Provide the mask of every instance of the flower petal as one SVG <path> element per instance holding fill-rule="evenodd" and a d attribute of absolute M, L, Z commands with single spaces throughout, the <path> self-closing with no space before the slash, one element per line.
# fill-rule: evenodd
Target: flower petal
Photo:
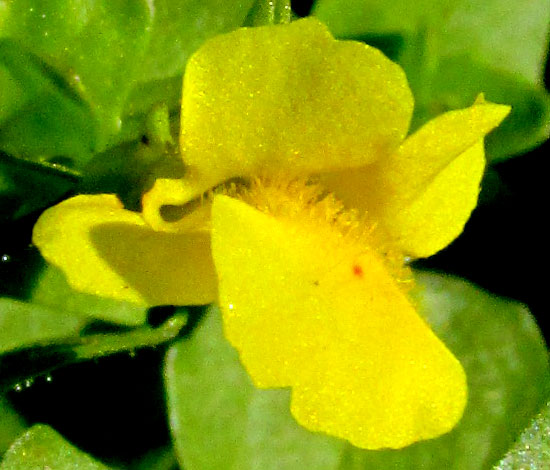
<path fill-rule="evenodd" d="M 399 149 L 390 157 L 353 172 L 349 171 L 328 175 L 323 182 L 349 206 L 368 211 L 371 217 L 377 219 L 390 234 L 401 250 L 414 257 L 427 257 L 445 247 L 462 232 L 464 226 L 477 202 L 479 187 L 485 165 L 483 138 L 504 119 L 510 110 L 508 106 L 486 103 L 481 96 L 471 108 L 446 113 L 431 121 L 405 140 Z"/>
<path fill-rule="evenodd" d="M 329 227 L 310 227 L 267 215 L 238 200 L 225 196 L 215 196 L 212 209 L 213 225 L 212 244 L 213 256 L 219 278 L 219 295 L 227 338 L 239 351 L 241 360 L 258 387 L 292 387 L 292 413 L 303 427 L 347 439 L 359 447 L 373 449 L 386 447 L 399 448 L 420 440 L 435 437 L 450 430 L 461 417 L 466 399 L 466 384 L 463 368 L 419 316 L 374 251 L 354 245 Z"/>
<path fill-rule="evenodd" d="M 205 304 L 214 301 L 217 295 L 216 278 L 210 252 L 210 241 L 208 232 L 200 231 L 181 233 L 170 233 L 156 232 L 146 225 L 138 213 L 125 210 L 115 195 L 80 195 L 65 201 L 45 211 L 34 227 L 33 242 L 40 250 L 46 260 L 62 269 L 72 287 L 83 292 L 148 305 L 172 304 L 176 305 Z"/>
<path fill-rule="evenodd" d="M 142 217 L 154 230 L 168 232 L 210 231 L 210 205 L 208 201 L 192 200 L 201 195 L 209 187 L 198 187 L 191 185 L 187 185 L 187 181 L 180 179 L 156 179 L 152 188 L 142 196 Z"/>
<path fill-rule="evenodd" d="M 361 166 L 374 161 L 378 156 L 394 151 L 406 134 L 414 102 L 402 69 L 377 50 L 359 42 L 334 40 L 324 25 L 310 18 L 283 25 L 241 29 L 212 39 L 205 43 L 187 64 L 183 87 L 181 141 L 182 156 L 189 172 L 189 178 L 205 183 L 192 185 L 207 187 L 232 177 L 276 171 L 304 174 Z"/>

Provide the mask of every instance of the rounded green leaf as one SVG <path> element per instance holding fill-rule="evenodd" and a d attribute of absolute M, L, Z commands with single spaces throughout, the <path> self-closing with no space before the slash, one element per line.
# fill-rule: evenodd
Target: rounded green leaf
<path fill-rule="evenodd" d="M 415 111 L 415 124 L 428 120 L 436 109 L 443 111 L 470 105 L 475 99 L 480 90 L 484 91 L 487 100 L 497 103 L 506 103 L 512 107 L 510 115 L 487 138 L 487 155 L 495 161 L 511 155 L 516 155 L 543 142 L 550 133 L 550 94 L 541 86 L 535 85 L 513 74 L 497 70 L 479 63 L 468 56 L 460 56 L 442 59 L 439 67 L 433 78 L 430 92 L 425 94 L 425 99 Z"/>
<path fill-rule="evenodd" d="M 327 24 L 337 37 L 359 37 L 371 33 L 385 34 L 398 33 L 407 36 L 427 28 L 436 37 L 439 56 L 453 56 L 471 52 L 474 59 L 482 59 L 485 64 L 520 75 L 533 83 L 541 83 L 541 75 L 546 53 L 550 26 L 550 5 L 546 2 L 519 0 L 512 2 L 505 0 L 486 0 L 482 2 L 475 0 L 423 0 L 412 2 L 408 0 L 396 0 L 389 2 L 382 0 L 316 0 L 313 13 Z"/>
<path fill-rule="evenodd" d="M 0 458 L 13 442 L 25 429 L 25 425 L 23 420 L 11 407 L 5 398 L 0 395 Z"/>
<path fill-rule="evenodd" d="M 65 312 L 39 305 L 19 301 L 6 298 L 1 298 L 0 303 L 0 353 L 38 344 L 42 344 L 63 338 L 76 337 L 85 324 L 85 319 L 77 314 Z"/>
<path fill-rule="evenodd" d="M 413 2 L 409 0 L 394 0 L 390 2 L 383 0 L 318 0 L 314 3 L 313 14 L 326 24 L 336 37 L 359 37 L 369 33 L 385 33 L 390 32 L 403 34 L 414 31 L 421 23 L 440 21 L 456 2 L 452 0 L 421 0 Z"/>
<path fill-rule="evenodd" d="M 216 309 L 210 309 L 191 339 L 179 341 L 168 350 L 165 365 L 165 376 L 169 415 L 174 442 L 180 465 L 188 470 L 225 470 L 270 469 L 285 470 L 310 468 L 318 470 L 327 470 L 337 468 L 342 442 L 309 432 L 299 426 L 291 417 L 288 406 L 290 396 L 286 390 L 260 390 L 255 388 L 239 362 L 237 353 L 223 337 L 220 311 Z"/>
<path fill-rule="evenodd" d="M 114 300 L 83 293 L 76 291 L 69 286 L 63 273 L 58 269 L 52 266 L 47 266 L 42 272 L 37 280 L 31 296 L 33 302 L 67 313 L 71 312 L 88 319 L 96 319 L 129 326 L 137 326 L 145 323 L 147 314 L 147 308 L 132 303 Z"/>
<path fill-rule="evenodd" d="M 345 469 L 480 470 L 489 468 L 501 457 L 548 396 L 550 373 L 547 350 L 535 322 L 527 310 L 519 304 L 495 297 L 461 280 L 434 274 L 418 274 L 417 298 L 426 319 L 464 366 L 468 377 L 470 395 L 464 417 L 454 430 L 438 439 L 417 443 L 400 450 L 364 451 L 336 439 L 308 432 L 298 426 L 289 413 L 289 396 L 287 390 L 262 390 L 254 388 L 240 363 L 236 352 L 223 337 L 219 311 L 211 309 L 191 337 L 174 344 L 166 356 L 165 375 L 169 414 L 175 447 L 181 464 L 190 470 L 243 469 Z"/>
<path fill-rule="evenodd" d="M 0 60 L 6 71 L 4 75 L 7 86 L 3 91 L 2 100 L 7 102 L 7 109 L 0 117 L 0 149 L 12 155 L 38 161 L 48 157 L 59 156 L 74 156 L 76 165 L 90 156 L 96 145 L 98 137 L 98 125 L 90 108 L 56 76 L 43 66 L 38 58 L 11 39 L 0 39 Z"/>
<path fill-rule="evenodd" d="M 207 38 L 236 28 L 243 23 L 254 0 L 221 2 L 210 1 L 142 0 L 127 2 L 123 0 L 90 2 L 81 0 L 23 0 L 8 3 L 0 9 L 0 98 L 2 105 L 0 112 L 0 148 L 11 154 L 34 159 L 68 155 L 79 168 L 94 153 L 121 141 L 137 138 L 143 130 L 145 116 L 151 107 L 165 102 L 171 110 L 177 107 L 181 93 L 181 78 L 187 59 Z"/>
<path fill-rule="evenodd" d="M 78 0 L 23 0 L 9 3 L 0 11 L 2 27 L 1 40 L 10 42 L 18 54 L 25 55 L 39 64 L 43 80 L 48 80 L 56 85 L 57 94 L 69 97 L 76 102 L 81 101 L 91 112 L 98 126 L 96 148 L 104 147 L 112 137 L 120 131 L 122 109 L 149 40 L 152 20 L 152 10 L 146 0 L 128 2 L 123 0 L 104 0 L 93 2 Z M 48 106 L 41 112 L 54 115 L 60 111 Z M 18 78 L 26 86 L 24 75 Z"/>
<path fill-rule="evenodd" d="M 153 0 L 154 12 L 151 33 L 151 40 L 141 68 L 140 81 L 160 80 L 182 74 L 185 64 L 192 53 L 207 39 L 215 35 L 230 31 L 242 25 L 255 0 L 225 0 L 221 2 L 217 0 Z"/>
<path fill-rule="evenodd" d="M 55 470 L 110 470 L 108 467 L 95 460 L 66 441 L 63 437 L 47 425 L 35 425 L 19 438 L 7 452 L 0 466 L 0 470 L 25 470 L 36 469 L 44 470 L 48 469 Z"/>
<path fill-rule="evenodd" d="M 495 470 L 534 469 L 542 469 L 550 464 L 550 402 L 548 402 L 541 412 L 534 419 L 526 430 L 522 434 L 511 450 L 506 455 L 494 468 Z"/>
<path fill-rule="evenodd" d="M 374 45 L 391 45 L 388 50 L 404 68 L 415 97 L 416 105 L 413 128 L 444 111 L 469 106 L 479 93 L 484 93 L 488 100 L 499 103 L 513 105 L 510 117 L 494 135 L 493 141 L 488 147 L 488 159 L 501 159 L 526 151 L 545 140 L 550 133 L 550 97 L 543 87 L 544 62 L 547 52 L 550 27 L 550 4 L 546 2 L 494 0 L 483 1 L 469 0 L 450 1 L 424 0 L 413 2 L 402 0 L 389 3 L 381 0 L 317 0 L 313 11 L 337 37 L 352 37 L 364 39 L 368 43 L 375 39 Z"/>

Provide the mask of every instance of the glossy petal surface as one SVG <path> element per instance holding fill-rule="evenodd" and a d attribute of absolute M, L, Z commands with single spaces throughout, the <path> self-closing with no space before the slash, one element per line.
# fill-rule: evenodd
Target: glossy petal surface
<path fill-rule="evenodd" d="M 367 211 L 373 217 L 379 220 L 400 248 L 406 253 L 415 257 L 425 257 L 433 254 L 446 246 L 460 234 L 477 202 L 479 187 L 485 165 L 483 146 L 483 138 L 507 116 L 510 107 L 484 102 L 481 97 L 471 108 L 446 113 L 431 121 L 405 140 L 398 150 L 391 156 L 359 170 L 341 172 L 327 176 L 325 183 L 347 204 Z"/>
<path fill-rule="evenodd" d="M 305 174 L 362 166 L 396 149 L 407 132 L 413 105 L 412 96 L 401 68 L 375 49 L 355 41 L 335 41 L 325 27 L 315 19 L 305 19 L 275 27 L 244 28 L 208 41 L 190 60 L 187 66 L 183 85 L 181 144 L 183 158 L 189 170 L 189 178 L 202 183 L 197 185 L 206 188 L 231 177 L 277 171 Z"/>
<path fill-rule="evenodd" d="M 209 235 L 205 232 L 167 233 L 154 231 L 146 225 L 138 213 L 125 210 L 115 195 L 95 195 L 91 196 L 76 196 L 44 212 L 34 228 L 33 241 L 47 260 L 63 270 L 70 284 L 77 290 L 102 296 L 149 305 L 174 304 L 181 305 L 211 303 L 216 297 L 216 279 L 211 258 Z"/>
<path fill-rule="evenodd" d="M 321 224 L 314 228 L 269 216 L 240 201 L 224 196 L 216 196 L 213 205 L 213 256 L 219 278 L 219 295 L 227 338 L 239 351 L 241 359 L 257 387 L 292 387 L 292 413 L 300 424 L 309 429 L 341 437 L 362 448 L 399 448 L 419 440 L 435 437 L 450 430 L 461 417 L 466 398 L 466 383 L 462 367 L 419 316 L 401 289 L 387 271 L 383 262 L 373 250 L 349 240 L 329 224 Z"/>

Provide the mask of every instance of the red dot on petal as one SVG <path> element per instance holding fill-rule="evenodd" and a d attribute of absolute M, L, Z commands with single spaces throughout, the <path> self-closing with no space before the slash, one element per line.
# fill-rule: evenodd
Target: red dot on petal
<path fill-rule="evenodd" d="M 353 268 L 353 274 L 358 277 L 362 277 L 363 275 L 363 270 L 361 266 L 359 265 L 354 265 Z"/>

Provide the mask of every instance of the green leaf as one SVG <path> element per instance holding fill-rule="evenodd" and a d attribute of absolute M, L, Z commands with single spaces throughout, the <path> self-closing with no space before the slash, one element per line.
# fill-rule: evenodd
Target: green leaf
<path fill-rule="evenodd" d="M 157 448 L 148 452 L 137 461 L 133 462 L 130 467 L 130 470 L 176 470 L 178 467 L 177 458 L 171 445 L 166 447 Z"/>
<path fill-rule="evenodd" d="M 3 98 L 12 104 L 0 122 L 0 149 L 12 155 L 37 161 L 58 156 L 72 157 L 77 165 L 80 160 L 86 161 L 95 147 L 97 139 L 97 125 L 90 109 L 56 77 L 44 68 L 39 59 L 11 40 L 0 38 L 0 61 L 4 62 L 5 70 L 10 70 L 4 74 L 8 87 L 4 89 Z"/>
<path fill-rule="evenodd" d="M 53 266 L 47 266 L 38 277 L 31 295 L 32 302 L 69 314 L 74 314 L 87 319 L 96 319 L 129 326 L 138 326 L 145 323 L 147 316 L 147 309 L 127 302 L 119 301 L 86 294 L 73 290 L 68 284 L 65 277 L 61 271 Z"/>
<path fill-rule="evenodd" d="M 37 73 L 41 73 L 42 81 L 49 81 L 56 85 L 57 93 L 76 102 L 82 102 L 91 113 L 96 123 L 98 132 L 94 148 L 103 148 L 120 130 L 123 106 L 133 83 L 145 50 L 149 42 L 152 23 L 152 11 L 146 0 L 128 2 L 123 0 L 105 0 L 89 3 L 76 0 L 23 0 L 9 3 L 1 11 L 3 43 L 13 49 L 12 59 L 8 66 L 13 74 L 19 57 L 26 56 L 28 60 L 37 62 Z M 16 77 L 24 87 L 28 84 L 24 74 L 29 65 L 22 65 L 22 71 Z M 42 108 L 43 113 L 58 113 L 56 109 Z"/>
<path fill-rule="evenodd" d="M 178 336 L 187 323 L 186 314 L 182 313 L 175 315 L 158 327 L 154 328 L 147 326 L 135 329 L 126 333 L 110 334 L 101 334 L 86 336 L 81 339 L 79 344 L 70 347 L 74 354 L 74 362 L 92 359 L 126 351 L 133 352 L 137 349 L 148 347 L 154 347 L 172 340 Z"/>
<path fill-rule="evenodd" d="M 160 104 L 165 105 L 172 112 L 179 112 L 183 72 L 188 59 L 204 41 L 213 36 L 233 30 L 242 25 L 255 0 L 227 0 L 223 2 L 212 0 L 198 2 L 194 0 L 153 0 L 154 11 L 150 42 L 126 105 L 119 142 L 127 142 L 139 138 L 146 130 L 147 117 L 152 108 Z"/>
<path fill-rule="evenodd" d="M 250 11 L 244 25 L 247 26 L 258 26 L 280 24 L 290 23 L 291 19 L 291 8 L 289 0 L 257 0 Z"/>
<path fill-rule="evenodd" d="M 71 470 L 109 470 L 109 468 L 95 460 L 72 445 L 53 429 L 45 425 L 35 425 L 19 438 L 7 452 L 0 466 L 0 470 L 28 470 L 32 469 Z"/>
<path fill-rule="evenodd" d="M 165 79 L 139 83 L 132 89 L 125 107 L 125 117 L 123 118 L 121 131 L 119 137 L 120 142 L 125 142 L 134 140 L 142 136 L 146 129 L 146 122 L 150 112 L 153 107 L 159 104 L 167 106 L 170 111 L 179 117 L 179 111 L 178 107 L 182 92 L 182 74 Z"/>
<path fill-rule="evenodd" d="M 540 84 L 547 50 L 550 14 L 550 6 L 544 2 L 532 2 L 528 0 L 517 0 L 511 3 L 504 0 L 487 0 L 481 3 L 475 0 L 421 0 L 413 2 L 406 0 L 396 0 L 389 2 L 382 0 L 317 0 L 313 11 L 316 16 L 328 25 L 332 32 L 339 37 L 358 37 L 369 33 L 413 35 L 425 28 L 437 36 L 436 40 L 438 44 L 438 55 L 445 57 L 473 53 L 473 57 L 490 66 L 520 75 L 533 84 Z"/>
<path fill-rule="evenodd" d="M 237 353 L 223 338 L 220 315 L 217 310 L 210 311 L 192 337 L 177 343 L 169 350 L 166 360 L 165 371 L 168 405 L 175 447 L 182 466 L 190 470 L 213 469 L 281 468 L 288 469 L 316 468 L 329 469 L 433 469 L 480 470 L 489 468 L 507 449 L 547 397 L 550 385 L 548 354 L 536 323 L 524 307 L 516 303 L 494 297 L 463 281 L 435 274 L 418 274 L 418 301 L 427 320 L 466 368 L 469 386 L 469 401 L 463 419 L 452 432 L 438 439 L 417 443 L 402 450 L 365 451 L 333 438 L 308 432 L 298 426 L 290 415 L 288 390 L 255 390 L 239 362 Z"/>
<path fill-rule="evenodd" d="M 390 32 L 402 34 L 415 32 L 420 24 L 442 21 L 446 15 L 446 11 L 452 8 L 457 2 L 453 0 L 420 0 L 413 2 L 406 0 L 395 0 L 391 2 L 384 0 L 316 0 L 313 7 L 312 13 L 328 26 L 334 35 L 338 37 L 359 37 L 368 34 L 384 34 Z"/>
<path fill-rule="evenodd" d="M 310 468 L 320 470 L 337 468 L 342 442 L 310 433 L 298 425 L 292 418 L 288 410 L 288 390 L 263 391 L 255 388 L 239 363 L 237 353 L 223 338 L 219 309 L 211 309 L 202 320 L 198 329 L 190 340 L 182 340 L 171 347 L 166 356 L 165 373 L 169 416 L 176 450 L 181 466 L 189 470 L 205 469 L 214 470 L 279 469 L 283 470 Z"/>
<path fill-rule="evenodd" d="M 192 53 L 207 39 L 215 35 L 230 31 L 242 25 L 255 0 L 226 0 L 222 2 L 218 0 L 155 0 L 151 42 L 141 68 L 141 74 L 140 81 L 162 80 L 171 77 L 182 75 L 185 64 Z"/>
<path fill-rule="evenodd" d="M 413 126 L 417 127 L 431 117 L 451 109 L 463 108 L 471 105 L 479 92 L 481 84 L 485 84 L 485 99 L 498 103 L 506 103 L 512 105 L 512 112 L 495 131 L 486 138 L 487 154 L 497 159 L 520 153 L 536 144 L 542 143 L 547 137 L 550 131 L 550 95 L 544 90 L 516 76 L 487 67 L 466 56 L 457 57 L 440 60 L 440 66 L 434 74 L 430 91 L 416 107 Z"/>
<path fill-rule="evenodd" d="M 446 12 L 445 24 L 439 26 L 440 42 L 440 56 L 445 57 L 459 56 L 469 52 L 476 59 L 490 67 L 520 76 L 536 86 L 542 84 L 542 77 L 548 44 L 548 34 L 550 30 L 550 4 L 543 2 L 533 2 L 529 0 L 518 0 L 511 2 L 504 0 L 485 0 L 482 5 L 476 0 L 462 0 L 453 2 L 454 9 Z"/>
<path fill-rule="evenodd" d="M 31 383 L 34 377 L 45 374 L 59 367 L 124 352 L 134 354 L 137 349 L 158 346 L 174 339 L 178 336 L 187 323 L 187 319 L 184 313 L 175 315 L 160 326 L 156 328 L 145 326 L 130 331 L 108 334 L 94 334 L 54 341 L 49 344 L 43 343 L 38 347 L 15 351 L 0 357 L 0 368 L 3 372 L 0 376 L 0 388 L 14 387 L 18 390 L 22 388 L 21 382 L 25 381 L 26 385 Z"/>
<path fill-rule="evenodd" d="M 495 470 L 534 469 L 542 469 L 547 468 L 550 464 L 550 401 L 535 418 L 527 429 L 521 435 L 519 439 L 513 447 L 501 461 L 495 466 Z"/>
<path fill-rule="evenodd" d="M 0 395 L 0 458 L 18 436 L 23 433 L 26 427 L 24 421 L 10 406 L 5 398 Z"/>
<path fill-rule="evenodd" d="M 79 177 L 76 173 L 69 170 L 65 171 L 62 167 L 44 162 L 36 162 L 12 157 L 0 151 L 0 177 L 4 182 L 0 181 L 0 194 L 13 200 L 10 208 L 2 210 L 3 216 L 7 218 L 16 219 L 38 210 L 42 209 L 55 202 L 74 188 Z"/>
<path fill-rule="evenodd" d="M 522 153 L 543 142 L 550 134 L 550 96 L 542 86 L 533 84 L 516 74 L 492 68 L 467 55 L 437 58 L 437 65 L 430 56 L 430 51 L 424 51 L 424 55 L 418 55 L 418 47 L 409 44 L 401 54 L 400 61 L 406 71 L 416 99 L 416 103 L 411 129 L 416 129 L 433 117 L 450 110 L 469 107 L 481 91 L 488 101 L 512 105 L 512 111 L 499 127 L 487 137 L 487 157 L 493 161 Z M 422 42 L 418 39 L 415 44 Z"/>
<path fill-rule="evenodd" d="M 202 1 L 186 0 L 140 0 L 129 2 L 122 0 L 102 0 L 90 3 L 79 0 L 23 0 L 4 5 L 0 10 L 0 119 L 0 148 L 13 156 L 42 161 L 63 156 L 75 168 L 82 169 L 94 153 L 101 152 L 112 146 L 139 139 L 146 131 L 150 110 L 161 103 L 174 113 L 179 105 L 183 70 L 190 55 L 209 37 L 235 29 L 242 24 L 255 0 Z"/>
<path fill-rule="evenodd" d="M 81 316 L 42 306 L 6 298 L 0 298 L 0 353 L 22 348 L 77 336 L 86 323 L 85 319 Z"/>
<path fill-rule="evenodd" d="M 0 123 L 1 123 L 22 105 L 21 100 L 26 101 L 27 97 L 23 88 L 15 81 L 13 76 L 5 65 L 0 62 L 0 103 L 2 104 L 0 107 Z"/>
<path fill-rule="evenodd" d="M 469 106 L 478 93 L 484 92 L 488 100 L 512 105 L 513 109 L 509 118 L 495 134 L 492 141 L 497 143 L 489 146 L 488 154 L 491 159 L 499 159 L 526 151 L 547 138 L 550 132 L 550 97 L 544 89 L 542 80 L 550 26 L 550 4 L 544 2 L 493 0 L 478 3 L 474 0 L 447 1 L 425 0 L 414 2 L 402 0 L 389 3 L 379 0 L 361 1 L 318 0 L 313 11 L 326 24 L 336 36 L 360 38 L 377 46 L 384 45 L 384 38 L 394 57 L 404 68 L 418 105 L 413 127 L 417 127 L 428 119 L 446 110 Z M 393 52 L 396 44 L 400 49 L 397 53 Z M 527 109 L 536 110 L 531 115 Z"/>

